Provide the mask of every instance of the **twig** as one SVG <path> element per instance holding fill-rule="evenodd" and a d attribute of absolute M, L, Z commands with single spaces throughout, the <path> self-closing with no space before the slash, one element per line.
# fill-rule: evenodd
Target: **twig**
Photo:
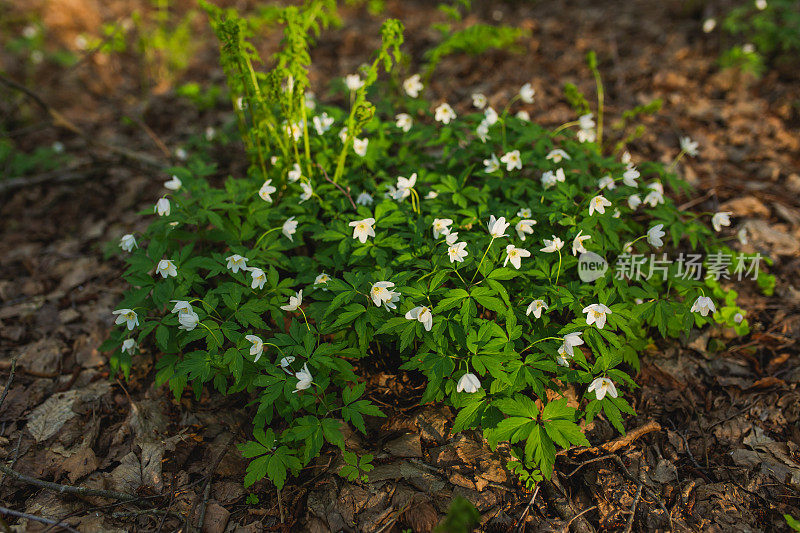
<path fill-rule="evenodd" d="M 205 518 L 207 503 L 210 496 L 211 481 L 216 470 L 233 442 L 234 438 L 235 437 L 231 436 L 219 455 L 214 462 L 206 475 L 203 492 L 203 498 L 201 502 L 200 513 L 197 527 L 198 531 L 202 531 Z M 190 512 L 188 516 L 191 516 L 191 510 Z"/>
<path fill-rule="evenodd" d="M 622 448 L 626 447 L 636 440 L 649 433 L 662 430 L 662 426 L 657 422 L 652 420 L 643 425 L 630 431 L 625 435 L 602 445 L 581 449 L 576 449 L 577 453 L 596 452 L 608 452 L 613 453 Z"/>
<path fill-rule="evenodd" d="M 10 87 L 23 93 L 36 103 L 50 118 L 55 126 L 63 128 L 77 135 L 86 141 L 88 145 L 93 145 L 129 159 L 140 162 L 150 167 L 154 167 L 160 169 L 164 169 L 166 165 L 152 157 L 146 154 L 133 151 L 123 147 L 111 145 L 100 142 L 87 133 L 45 102 L 38 94 L 24 86 L 0 74 L 0 82 Z"/>
<path fill-rule="evenodd" d="M 15 356 L 12 360 L 11 364 L 10 373 L 7 381 L 1 396 L 0 397 L 0 408 L 1 408 L 6 398 L 10 388 L 15 376 L 18 356 Z"/>
<path fill-rule="evenodd" d="M 590 507 L 582 511 L 569 520 L 563 529 L 563 533 L 567 533 L 569 532 L 569 528 L 573 521 L 579 518 L 583 515 L 593 510 L 597 509 L 597 505 Z"/>
<path fill-rule="evenodd" d="M 537 496 L 541 486 L 537 485 L 531 499 L 526 506 L 522 514 L 515 525 L 513 529 L 515 531 L 520 531 L 531 508 Z"/>
<path fill-rule="evenodd" d="M 608 454 L 602 456 L 596 457 L 585 461 L 579 464 L 574 470 L 569 473 L 566 477 L 572 477 L 576 473 L 584 466 L 588 464 L 601 461 L 610 458 L 616 455 L 612 454 Z"/>
<path fill-rule="evenodd" d="M 631 514 L 629 518 L 626 526 L 625 533 L 631 533 L 634 521 L 638 503 L 641 497 L 643 486 L 643 481 L 640 480 L 639 484 L 637 488 L 637 492 L 634 501 L 632 505 Z"/>
<path fill-rule="evenodd" d="M 10 467 L 13 468 L 18 460 L 19 452 L 23 433 L 21 430 L 19 433 L 18 440 L 16 445 Z M 0 486 L 4 481 L 6 476 L 6 472 L 2 472 L 2 476 L 0 476 Z"/>
<path fill-rule="evenodd" d="M 45 172 L 29 176 L 23 176 L 5 179 L 0 182 L 0 194 L 26 187 L 43 184 L 64 183 L 78 181 L 90 178 L 96 172 L 102 167 L 91 167 L 86 169 L 81 170 L 77 168 L 73 169 L 62 169 Z"/>
<path fill-rule="evenodd" d="M 4 464 L 0 463 L 0 470 L 18 481 L 41 488 L 64 494 L 71 494 L 81 496 L 95 496 L 120 500 L 129 501 L 138 500 L 137 496 L 110 490 L 96 489 L 85 487 L 79 487 L 59 484 L 41 480 L 27 476 L 16 471 Z"/>
<path fill-rule="evenodd" d="M 52 526 L 57 526 L 74 533 L 79 533 L 77 530 L 65 523 L 26 513 L 12 510 L 4 507 L 0 507 L 0 513 L 21 518 L 23 518 Z"/>
<path fill-rule="evenodd" d="M 317 168 L 318 166 L 322 172 L 325 179 L 339 189 L 346 197 L 350 201 L 351 205 L 355 211 L 357 211 L 357 207 L 350 194 L 338 184 L 333 181 L 328 177 L 327 173 L 323 167 L 319 164 L 317 164 Z"/>

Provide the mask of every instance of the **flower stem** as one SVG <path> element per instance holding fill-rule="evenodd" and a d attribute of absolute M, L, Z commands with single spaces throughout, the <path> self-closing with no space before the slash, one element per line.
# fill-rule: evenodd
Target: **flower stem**
<path fill-rule="evenodd" d="M 482 258 L 478 266 L 476 271 L 471 280 L 470 283 L 472 283 L 480 270 L 480 268 L 482 264 L 485 259 L 487 254 L 493 243 L 495 239 L 493 236 L 485 252 L 484 253 Z"/>

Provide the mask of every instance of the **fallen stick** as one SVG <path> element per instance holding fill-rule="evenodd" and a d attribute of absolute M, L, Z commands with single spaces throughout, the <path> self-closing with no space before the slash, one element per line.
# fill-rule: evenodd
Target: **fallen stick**
<path fill-rule="evenodd" d="M 624 435 L 605 444 L 583 449 L 580 448 L 574 449 L 577 453 L 596 452 L 602 452 L 613 453 L 622 448 L 626 447 L 636 440 L 647 434 L 661 430 L 662 428 L 658 422 L 651 420 L 643 425 L 630 431 Z"/>
<path fill-rule="evenodd" d="M 34 486 L 63 494 L 69 494 L 81 496 L 94 496 L 127 501 L 139 500 L 137 496 L 132 495 L 115 491 L 100 489 L 94 489 L 86 487 L 79 487 L 59 484 L 41 480 L 27 476 L 16 471 L 4 464 L 0 463 L 0 471 L 10 476 L 16 480 Z"/>
<path fill-rule="evenodd" d="M 0 507 L 0 514 L 4 514 L 21 518 L 23 518 L 52 526 L 60 527 L 69 532 L 79 533 L 77 529 L 72 528 L 69 524 L 22 512 L 12 510 L 4 507 Z"/>

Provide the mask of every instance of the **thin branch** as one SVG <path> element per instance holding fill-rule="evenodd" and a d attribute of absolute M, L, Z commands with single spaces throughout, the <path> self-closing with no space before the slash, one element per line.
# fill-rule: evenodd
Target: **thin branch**
<path fill-rule="evenodd" d="M 10 388 L 15 376 L 18 356 L 16 356 L 12 359 L 10 373 L 4 389 L 0 398 L 0 408 L 1 408 L 6 398 Z"/>
<path fill-rule="evenodd" d="M 317 164 L 323 174 L 323 176 L 328 182 L 332 184 L 340 190 L 346 197 L 349 201 L 354 210 L 357 211 L 357 207 L 350 194 L 338 184 L 331 180 L 328 176 L 326 171 L 321 165 Z"/>
<path fill-rule="evenodd" d="M 0 507 L 0 514 L 4 514 L 21 518 L 23 518 L 52 526 L 57 526 L 63 528 L 63 529 L 72 533 L 81 533 L 69 525 L 65 523 L 26 513 L 12 510 L 4 507 Z"/>
<path fill-rule="evenodd" d="M 1 74 L 0 75 L 0 82 L 14 89 L 23 93 L 27 96 L 49 116 L 54 125 L 68 130 L 82 138 L 91 146 L 95 146 L 104 149 L 128 159 L 140 162 L 150 167 L 161 169 L 167 168 L 165 164 L 146 154 L 133 151 L 123 147 L 111 145 L 100 142 L 46 103 L 40 96 L 30 89 Z"/>
<path fill-rule="evenodd" d="M 520 531 L 524 526 L 525 520 L 537 496 L 541 486 L 537 485 L 534 492 L 531 498 L 519 519 L 513 529 L 515 532 Z"/>
<path fill-rule="evenodd" d="M 79 487 L 59 484 L 41 480 L 27 476 L 16 471 L 4 464 L 0 463 L 0 471 L 10 476 L 16 480 L 30 485 L 64 494 L 70 494 L 80 496 L 94 496 L 127 501 L 139 500 L 137 496 L 110 490 L 96 489 L 85 487 Z"/>

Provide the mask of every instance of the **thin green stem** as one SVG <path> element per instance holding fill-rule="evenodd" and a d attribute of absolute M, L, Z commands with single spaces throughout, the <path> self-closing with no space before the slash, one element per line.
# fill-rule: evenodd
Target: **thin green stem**
<path fill-rule="evenodd" d="M 474 280 L 480 270 L 482 264 L 485 259 L 487 254 L 493 243 L 495 239 L 494 235 L 486 249 L 476 271 L 471 280 L 470 283 L 474 282 Z"/>
<path fill-rule="evenodd" d="M 278 227 L 269 230 L 263 234 L 262 235 L 256 242 L 253 248 L 257 248 L 263 238 L 267 236 L 270 233 L 282 229 Z"/>
<path fill-rule="evenodd" d="M 557 287 L 560 274 L 560 271 L 562 263 L 562 257 L 561 253 L 559 248 L 559 250 L 557 250 L 559 258 L 558 267 L 555 284 Z"/>

